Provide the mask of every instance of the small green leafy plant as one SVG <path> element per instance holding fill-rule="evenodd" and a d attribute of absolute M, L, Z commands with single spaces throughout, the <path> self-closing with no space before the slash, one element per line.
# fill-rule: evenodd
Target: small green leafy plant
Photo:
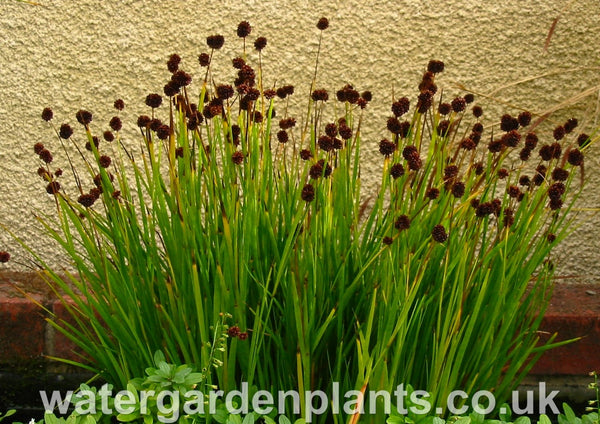
<path fill-rule="evenodd" d="M 231 61 L 236 76 L 232 84 L 217 80 L 212 71 L 225 38 L 219 34 L 207 37 L 208 51 L 198 56 L 202 76 L 195 88 L 181 58 L 174 53 L 166 63 L 171 76 L 160 94 L 147 95 L 148 114 L 137 117 L 138 140 L 130 140 L 122 130 L 123 100 L 115 101 L 116 114 L 106 126 L 97 124 L 91 112 L 80 109 L 75 116 L 82 129 L 78 135 L 68 123 L 54 124 L 52 109 L 43 109 L 42 117 L 56 133 L 56 144 L 35 143 L 34 150 L 40 161 L 38 173 L 54 206 L 38 214 L 40 224 L 71 261 L 71 268 L 54 269 L 29 249 L 75 322 L 49 320 L 84 352 L 80 363 L 121 389 L 145 373 L 157 350 L 165 354 L 145 382 L 176 385 L 199 381 L 182 363 L 203 371 L 202 384 L 229 392 L 244 383 L 274 393 L 287 390 L 332 392 L 337 383 L 341 392 L 389 391 L 402 382 L 430 392 L 433 404 L 442 403 L 450 391 L 492 389 L 501 403 L 553 341 L 541 343 L 537 332 L 552 290 L 553 267 L 549 253 L 569 232 L 572 208 L 584 181 L 584 154 L 596 136 L 577 132 L 577 120 L 572 118 L 545 137 L 538 135 L 527 111 L 483 125 L 481 108 L 470 95 L 447 98 L 437 85 L 445 63 L 433 59 L 423 72 L 415 102 L 405 97 L 393 98 L 379 140 L 363 140 L 362 130 L 373 94 L 347 85 L 332 93 L 319 87 L 317 65 L 306 96 L 306 115 L 293 116 L 289 98 L 298 94 L 294 85 L 276 85 L 261 69 L 266 38 L 256 38 L 252 52 L 246 48 L 252 26 L 243 21 L 237 29 L 242 53 Z M 360 164 L 364 152 L 378 151 L 382 157 L 379 187 L 365 192 L 362 185 L 372 168 Z M 318 23 L 320 47 L 328 21 L 323 17 Z M 360 419 L 381 423 L 385 414 L 378 412 Z M 357 422 L 359 415 L 343 414 L 333 420 Z M 54 157 L 55 150 L 62 151 L 65 171 Z M 329 423 L 333 414 L 326 413 L 314 419 Z M 224 325 L 222 311 L 231 313 L 230 324 Z M 307 417 L 307 406 L 302 399 L 300 417 Z"/>

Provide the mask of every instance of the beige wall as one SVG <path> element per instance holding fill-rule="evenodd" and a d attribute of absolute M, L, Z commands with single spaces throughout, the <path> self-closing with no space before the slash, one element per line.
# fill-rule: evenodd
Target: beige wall
<path fill-rule="evenodd" d="M 234 32 L 239 20 L 249 20 L 254 28 L 252 36 L 265 35 L 269 43 L 264 53 L 266 81 L 295 84 L 300 90 L 309 84 L 318 33 L 314 25 L 319 17 L 327 15 L 332 23 L 324 38 L 320 85 L 333 90 L 350 81 L 358 90 L 371 89 L 375 96 L 365 134 L 367 167 L 378 173 L 377 141 L 383 136 L 392 93 L 414 95 L 415 86 L 428 60 L 436 57 L 446 62 L 446 71 L 438 81 L 451 94 L 458 94 L 452 82 L 460 83 L 478 93 L 489 93 L 508 83 L 555 71 L 559 73 L 496 92 L 497 99 L 539 113 L 590 87 L 600 84 L 600 43 L 600 2 L 596 0 L 574 1 L 559 22 L 547 54 L 542 50 L 551 22 L 570 1 L 515 0 L 389 1 L 246 1 L 223 0 L 207 2 L 191 1 L 84 0 L 36 0 L 44 5 L 35 6 L 12 0 L 0 0 L 0 221 L 42 251 L 48 260 L 54 258 L 53 247 L 42 239 L 31 210 L 52 211 L 52 200 L 35 174 L 38 165 L 31 146 L 38 141 L 54 143 L 51 132 L 39 118 L 42 107 L 52 106 L 58 121 L 67 121 L 77 126 L 73 115 L 80 107 L 94 111 L 95 121 L 105 123 L 113 115 L 112 100 L 121 96 L 128 105 L 129 129 L 142 110 L 145 94 L 161 90 L 168 76 L 164 63 L 169 54 L 177 51 L 183 58 L 183 68 L 199 76 L 196 57 L 206 49 L 205 37 L 219 32 L 227 37 L 225 47 L 216 57 L 228 78 L 233 74 L 229 64 L 241 45 Z M 600 282 L 598 216 L 586 212 L 578 219 L 579 228 L 558 256 L 560 273 L 571 281 Z M 600 208 L 598 158 L 599 145 L 594 147 L 586 162 L 586 170 L 592 182 L 586 191 L 585 206 Z M 572 114 L 592 125 L 597 97 L 591 96 L 579 103 L 574 110 L 560 112 L 550 118 L 556 125 Z M 16 262 L 25 262 L 11 238 L 0 231 L 0 249 L 11 249 Z M 515 113 L 517 108 L 500 109 L 498 101 L 486 102 L 480 97 L 490 120 L 503 111 Z M 563 71 L 574 67 L 589 68 L 571 72 Z"/>

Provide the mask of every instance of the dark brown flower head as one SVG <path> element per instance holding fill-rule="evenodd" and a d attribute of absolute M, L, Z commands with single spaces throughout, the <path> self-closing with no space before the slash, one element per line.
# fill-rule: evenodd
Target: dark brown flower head
<path fill-rule="evenodd" d="M 238 337 L 241 332 L 240 328 L 237 326 L 232 326 L 227 329 L 228 336 L 233 338 Z"/>
<path fill-rule="evenodd" d="M 512 185 L 508 187 L 507 190 L 508 195 L 512 198 L 517 198 L 520 196 L 521 192 L 521 191 L 518 186 Z"/>
<path fill-rule="evenodd" d="M 578 126 L 578 120 L 575 118 L 570 118 L 565 122 L 564 127 L 566 133 L 569 134 Z"/>
<path fill-rule="evenodd" d="M 172 74 L 171 80 L 174 84 L 180 88 L 183 87 L 187 86 L 191 83 L 192 79 L 191 75 L 181 70 L 179 70 Z"/>
<path fill-rule="evenodd" d="M 247 85 L 249 87 L 253 87 L 255 84 L 255 79 L 256 75 L 254 70 L 251 66 L 247 65 L 243 65 L 238 72 L 238 80 L 236 80 L 236 86 L 239 86 L 243 84 Z"/>
<path fill-rule="evenodd" d="M 465 99 L 461 97 L 456 97 L 458 98 L 453 99 L 451 103 L 452 110 L 457 113 L 462 112 L 464 111 L 466 107 L 466 103 Z"/>
<path fill-rule="evenodd" d="M 213 35 L 207 37 L 206 42 L 209 48 L 216 50 L 217 50 L 223 47 L 225 41 L 223 36 L 221 35 Z"/>
<path fill-rule="evenodd" d="M 563 204 L 563 203 L 562 199 L 558 198 L 551 198 L 549 204 L 550 209 L 553 210 L 557 210 L 562 208 Z"/>
<path fill-rule="evenodd" d="M 504 179 L 508 177 L 509 173 L 509 172 L 506 168 L 502 168 L 498 170 L 497 174 L 499 179 Z"/>
<path fill-rule="evenodd" d="M 310 184 L 305 184 L 301 192 L 301 199 L 308 203 L 313 201 L 315 196 L 315 191 L 314 187 Z"/>
<path fill-rule="evenodd" d="M 559 140 L 563 139 L 566 133 L 565 128 L 562 126 L 558 126 L 554 129 L 553 134 L 553 136 L 555 140 L 559 141 Z"/>
<path fill-rule="evenodd" d="M 395 179 L 399 178 L 405 174 L 405 170 L 402 164 L 398 163 L 396 163 L 391 166 L 390 171 L 390 175 Z"/>
<path fill-rule="evenodd" d="M 57 194 L 60 192 L 61 186 L 59 182 L 57 181 L 52 181 L 46 186 L 46 190 L 48 194 Z"/>
<path fill-rule="evenodd" d="M 564 194 L 566 189 L 565 185 L 561 182 L 554 182 L 548 189 L 548 194 L 549 198 L 554 199 L 560 199 L 563 194 Z"/>
<path fill-rule="evenodd" d="M 478 118 L 482 116 L 483 114 L 483 110 L 481 106 L 477 105 L 476 105 L 472 107 L 472 112 L 474 117 Z"/>
<path fill-rule="evenodd" d="M 482 124 L 479 122 L 478 122 L 474 124 L 472 128 L 472 132 L 478 134 L 482 134 L 484 130 L 483 124 Z"/>
<path fill-rule="evenodd" d="M 476 210 L 476 216 L 481 218 L 492 214 L 495 212 L 495 208 L 494 204 L 491 203 L 493 202 L 485 202 L 477 205 Z"/>
<path fill-rule="evenodd" d="M 8 252 L 4 251 L 0 251 L 0 263 L 5 263 L 9 261 L 11 256 Z"/>
<path fill-rule="evenodd" d="M 480 199 L 476 198 L 474 198 L 469 201 L 470 205 L 473 209 L 477 209 L 479 207 L 480 203 Z"/>
<path fill-rule="evenodd" d="M 410 100 L 406 97 L 402 97 L 396 101 L 392 104 L 391 109 L 393 113 L 396 117 L 399 117 L 403 115 L 408 112 L 410 105 Z"/>
<path fill-rule="evenodd" d="M 264 90 L 263 94 L 266 99 L 269 100 L 273 99 L 277 95 L 275 90 L 273 89 L 267 89 L 265 90 Z"/>
<path fill-rule="evenodd" d="M 294 92 L 294 86 L 292 85 L 286 85 L 277 89 L 277 96 L 283 99 L 288 96 L 292 95 Z"/>
<path fill-rule="evenodd" d="M 452 106 L 448 103 L 441 103 L 438 108 L 438 113 L 439 111 L 440 115 L 447 115 L 451 112 L 452 108 Z"/>
<path fill-rule="evenodd" d="M 467 104 L 472 104 L 475 99 L 474 95 L 471 93 L 469 93 L 464 96 L 464 99 Z"/>
<path fill-rule="evenodd" d="M 465 185 L 463 182 L 459 181 L 453 184 L 451 188 L 451 192 L 454 197 L 459 198 L 463 197 L 463 196 L 465 192 Z"/>
<path fill-rule="evenodd" d="M 93 187 L 95 188 L 90 189 L 89 194 L 94 197 L 95 200 L 98 200 L 100 197 L 102 193 L 102 189 L 97 187 Z"/>
<path fill-rule="evenodd" d="M 391 155 L 395 152 L 396 148 L 397 147 L 395 143 L 386 139 L 382 139 L 379 144 L 379 151 L 382 155 L 386 156 L 390 156 Z"/>
<path fill-rule="evenodd" d="M 531 121 L 532 117 L 531 113 L 527 111 L 523 111 L 518 115 L 517 119 L 521 127 L 525 127 L 529 125 Z"/>
<path fill-rule="evenodd" d="M 148 125 L 149 128 L 153 131 L 157 131 L 161 125 L 163 125 L 162 121 L 160 119 L 156 118 L 152 119 L 151 119 Z"/>
<path fill-rule="evenodd" d="M 418 96 L 417 108 L 417 112 L 422 114 L 424 113 L 431 107 L 434 93 L 431 91 L 423 91 L 425 92 L 421 92 Z"/>
<path fill-rule="evenodd" d="M 319 146 L 323 151 L 328 152 L 334 149 L 334 138 L 326 135 L 322 135 L 318 138 L 317 142 Z"/>
<path fill-rule="evenodd" d="M 116 99 L 113 105 L 116 110 L 120 111 L 124 109 L 125 105 L 123 100 L 121 99 Z"/>
<path fill-rule="evenodd" d="M 110 131 L 106 130 L 108 131 L 104 131 L 103 135 L 103 139 L 108 142 L 112 142 L 114 139 L 114 134 Z"/>
<path fill-rule="evenodd" d="M 573 165 L 574 166 L 579 166 L 583 165 L 584 161 L 584 155 L 579 149 L 575 148 L 569 151 L 567 157 L 569 164 Z"/>
<path fill-rule="evenodd" d="M 338 129 L 336 124 L 334 123 L 328 123 L 325 127 L 325 133 L 330 137 L 336 137 L 338 133 Z"/>
<path fill-rule="evenodd" d="M 404 158 L 404 159 L 408 161 L 415 157 L 418 157 L 419 155 L 418 149 L 415 146 L 411 145 L 407 145 L 403 150 L 402 154 Z"/>
<path fill-rule="evenodd" d="M 255 49 L 260 52 L 261 51 L 266 47 L 267 43 L 267 39 L 264 37 L 259 37 L 255 40 L 254 45 Z"/>
<path fill-rule="evenodd" d="M 277 132 L 277 136 L 278 142 L 284 144 L 288 142 L 289 141 L 289 137 L 287 132 L 285 130 L 281 130 Z"/>
<path fill-rule="evenodd" d="M 543 161 L 549 161 L 552 159 L 553 155 L 553 149 L 550 145 L 546 144 L 540 148 L 539 154 Z"/>
<path fill-rule="evenodd" d="M 455 165 L 449 165 L 445 167 L 444 172 L 444 180 L 449 180 L 453 179 L 457 177 L 459 172 L 459 168 Z"/>
<path fill-rule="evenodd" d="M 43 148 L 39 153 L 39 156 L 42 161 L 48 164 L 52 162 L 53 161 L 53 157 L 51 153 L 48 149 Z"/>
<path fill-rule="evenodd" d="M 248 333 L 246 332 L 240 332 L 238 336 L 238 339 L 242 341 L 244 341 L 248 339 Z"/>
<path fill-rule="evenodd" d="M 524 147 L 524 148 L 520 150 L 519 155 L 520 160 L 524 161 L 524 162 L 529 160 L 531 155 L 531 149 L 527 148 L 529 147 Z"/>
<path fill-rule="evenodd" d="M 279 127 L 284 130 L 290 129 L 290 128 L 294 127 L 296 123 L 296 119 L 292 117 L 287 117 L 289 118 L 284 118 L 279 121 Z"/>
<path fill-rule="evenodd" d="M 231 98 L 234 94 L 234 90 L 232 86 L 230 85 L 219 85 L 216 87 L 216 91 L 217 97 L 223 100 Z"/>
<path fill-rule="evenodd" d="M 327 18 L 323 17 L 319 19 L 319 20 L 317 23 L 317 28 L 322 31 L 328 28 L 329 26 L 329 21 Z"/>
<path fill-rule="evenodd" d="M 503 144 L 502 139 L 495 139 L 497 140 L 492 140 L 488 145 L 488 150 L 492 153 L 498 153 L 502 151 L 504 147 L 504 142 Z"/>
<path fill-rule="evenodd" d="M 514 216 L 514 210 L 510 208 L 505 208 L 503 212 L 503 223 L 505 227 L 511 227 L 513 224 L 515 219 Z"/>
<path fill-rule="evenodd" d="M 39 167 L 37 171 L 37 174 L 45 180 L 47 181 L 51 181 L 52 177 L 51 175 L 46 168 L 42 167 Z"/>
<path fill-rule="evenodd" d="M 443 137 L 447 135 L 448 135 L 448 131 L 450 126 L 450 121 L 448 120 L 443 120 L 438 123 L 438 125 L 436 129 L 437 134 Z"/>
<path fill-rule="evenodd" d="M 237 36 L 241 38 L 244 38 L 248 36 L 251 32 L 252 28 L 249 22 L 247 21 L 242 21 L 238 24 L 237 31 Z"/>
<path fill-rule="evenodd" d="M 145 115 L 142 115 L 138 117 L 137 122 L 138 127 L 143 128 L 147 128 L 151 121 L 151 118 Z"/>
<path fill-rule="evenodd" d="M 586 134 L 583 133 L 578 136 L 577 141 L 579 147 L 584 148 L 588 145 L 589 145 L 591 141 L 590 137 Z"/>
<path fill-rule="evenodd" d="M 475 149 L 477 145 L 471 137 L 468 137 L 460 141 L 460 148 L 465 150 L 470 151 Z"/>
<path fill-rule="evenodd" d="M 53 116 L 53 112 L 51 108 L 46 107 L 46 108 L 43 109 L 41 116 L 44 121 L 48 121 L 52 120 Z"/>
<path fill-rule="evenodd" d="M 473 165 L 473 169 L 474 169 L 476 175 L 480 175 L 484 173 L 485 169 L 485 167 L 483 163 L 482 162 L 478 162 Z"/>
<path fill-rule="evenodd" d="M 502 131 L 508 132 L 513 130 L 517 130 L 519 127 L 519 122 L 517 118 L 515 118 L 508 114 L 504 114 L 501 118 L 501 122 L 500 127 Z"/>
<path fill-rule="evenodd" d="M 198 58 L 199 63 L 201 67 L 208 67 L 210 64 L 211 59 L 209 54 L 207 53 L 201 53 Z"/>
<path fill-rule="evenodd" d="M 311 97 L 314 101 L 326 101 L 330 98 L 329 97 L 327 90 L 323 89 L 317 89 L 312 92 Z"/>
<path fill-rule="evenodd" d="M 86 142 L 85 146 L 86 150 L 91 151 L 93 151 L 92 145 L 97 149 L 98 149 L 100 142 L 99 138 L 97 136 L 93 136 L 92 138 L 92 142 Z"/>
<path fill-rule="evenodd" d="M 531 185 L 531 181 L 529 177 L 525 175 L 522 175 L 519 179 L 519 183 L 521 186 L 525 186 L 527 187 Z"/>
<path fill-rule="evenodd" d="M 352 86 L 348 84 L 341 89 L 336 92 L 336 96 L 339 102 L 347 102 L 351 104 L 356 104 L 360 98 L 360 93 L 356 90 Z"/>
<path fill-rule="evenodd" d="M 167 69 L 172 73 L 176 72 L 178 69 L 180 61 L 181 63 L 181 58 L 180 56 L 176 54 L 172 54 L 169 58 L 167 62 Z"/>
<path fill-rule="evenodd" d="M 383 237 L 382 242 L 384 245 L 391 245 L 393 242 L 393 238 L 388 236 L 384 236 L 386 237 Z"/>
<path fill-rule="evenodd" d="M 341 123 L 338 128 L 338 132 L 340 136 L 343 140 L 347 140 L 351 138 L 353 133 L 351 128 L 344 123 Z"/>
<path fill-rule="evenodd" d="M 156 131 L 157 137 L 162 140 L 167 140 L 165 139 L 169 138 L 171 132 L 170 129 L 169 125 L 161 125 Z"/>
<path fill-rule="evenodd" d="M 183 158 L 184 156 L 184 148 L 182 146 L 175 148 L 175 157 L 178 158 Z"/>
<path fill-rule="evenodd" d="M 418 171 L 423 166 L 422 161 L 420 157 L 419 156 L 415 156 L 410 158 L 410 160 L 407 160 L 408 166 L 410 170 L 414 171 Z"/>
<path fill-rule="evenodd" d="M 562 154 L 562 149 L 559 143 L 554 143 L 548 144 L 543 145 L 540 149 L 540 156 L 543 160 L 547 161 L 560 158 L 561 152 Z"/>
<path fill-rule="evenodd" d="M 39 155 L 41 151 L 45 149 L 45 147 L 43 143 L 39 142 L 37 143 L 35 143 L 33 148 L 35 153 Z"/>
<path fill-rule="evenodd" d="M 432 187 L 427 190 L 425 195 L 428 199 L 433 200 L 437 199 L 438 198 L 440 193 L 439 189 Z"/>
<path fill-rule="evenodd" d="M 175 82 L 171 80 L 163 87 L 163 91 L 166 96 L 168 97 L 172 97 L 179 93 L 180 87 Z"/>
<path fill-rule="evenodd" d="M 526 135 L 525 140 L 525 147 L 531 150 L 535 149 L 537 145 L 538 141 L 538 137 L 535 133 L 531 132 Z"/>
<path fill-rule="evenodd" d="M 538 165 L 537 169 L 536 167 L 536 172 L 534 176 L 532 181 L 536 186 L 540 186 L 544 183 L 547 171 L 547 168 L 543 165 Z"/>
<path fill-rule="evenodd" d="M 372 92 L 370 91 L 363 91 L 361 94 L 361 99 L 362 97 L 365 101 L 370 102 L 372 101 Z"/>
<path fill-rule="evenodd" d="M 433 240 L 439 243 L 443 243 L 447 241 L 448 237 L 448 235 L 444 226 L 440 224 L 439 224 L 435 226 L 434 227 L 432 231 L 432 236 Z"/>
<path fill-rule="evenodd" d="M 430 60 L 427 67 L 427 71 L 435 74 L 440 73 L 444 70 L 444 64 L 442 61 L 436 60 Z"/>
<path fill-rule="evenodd" d="M 517 146 L 521 138 L 521 134 L 516 130 L 512 130 L 510 131 L 505 133 L 501 138 L 501 140 L 504 146 L 513 148 Z"/>
<path fill-rule="evenodd" d="M 407 215 L 400 215 L 396 220 L 394 225 L 397 230 L 401 231 L 409 229 L 410 227 L 411 220 L 410 219 Z"/>
<path fill-rule="evenodd" d="M 569 173 L 568 171 L 563 168 L 557 167 L 552 172 L 552 179 L 556 181 L 564 181 L 568 179 Z"/>
<path fill-rule="evenodd" d="M 547 236 L 547 240 L 549 243 L 553 243 L 556 239 L 556 235 L 552 233 L 549 233 Z"/>
<path fill-rule="evenodd" d="M 86 126 L 92 121 L 93 117 L 91 112 L 81 109 L 83 110 L 79 110 L 76 114 L 76 118 L 79 123 L 85 126 Z"/>
<path fill-rule="evenodd" d="M 99 157 L 99 165 L 103 168 L 107 168 L 109 167 L 111 163 L 111 159 L 110 157 L 106 155 L 103 155 Z"/>
<path fill-rule="evenodd" d="M 310 150 L 308 149 L 302 149 L 300 152 L 300 156 L 302 160 L 306 161 L 311 159 L 312 158 L 312 154 Z"/>
<path fill-rule="evenodd" d="M 434 74 L 430 72 L 426 72 L 423 76 L 422 81 L 419 83 L 418 88 L 420 92 L 430 92 L 433 94 L 432 95 L 436 93 L 438 88 L 436 84 L 434 82 Z"/>
<path fill-rule="evenodd" d="M 122 123 L 121 119 L 117 116 L 115 116 L 109 121 L 109 125 L 113 131 L 120 131 L 122 128 Z"/>
<path fill-rule="evenodd" d="M 67 124 L 62 124 L 59 129 L 59 136 L 64 139 L 67 139 L 71 137 L 73 133 L 73 129 Z"/>
<path fill-rule="evenodd" d="M 233 152 L 231 159 L 233 163 L 237 165 L 241 165 L 243 163 L 244 159 L 244 154 L 240 151 L 237 151 Z"/>
<path fill-rule="evenodd" d="M 153 93 L 149 94 L 148 94 L 145 100 L 145 104 L 150 107 L 153 108 L 158 108 L 162 103 L 162 98 L 159 94 Z"/>
<path fill-rule="evenodd" d="M 321 177 L 327 178 L 331 175 L 332 169 L 330 165 L 325 163 L 325 160 L 321 159 L 315 164 L 311 167 L 309 171 L 309 175 L 314 179 Z"/>
<path fill-rule="evenodd" d="M 253 122 L 257 123 L 261 123 L 263 120 L 263 116 L 261 112 L 256 110 L 252 113 L 252 118 Z"/>
<path fill-rule="evenodd" d="M 388 118 L 387 123 L 387 129 L 393 134 L 399 134 L 401 131 L 401 124 L 397 117 L 393 116 Z"/>
<path fill-rule="evenodd" d="M 91 194 L 81 194 L 77 200 L 81 205 L 87 208 L 92 207 L 95 202 L 97 199 Z"/>

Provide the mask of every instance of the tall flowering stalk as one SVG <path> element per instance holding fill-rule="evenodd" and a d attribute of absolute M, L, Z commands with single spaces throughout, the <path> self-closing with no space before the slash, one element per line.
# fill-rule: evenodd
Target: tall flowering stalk
<path fill-rule="evenodd" d="M 202 77 L 195 89 L 177 54 L 166 62 L 171 75 L 161 94 L 147 95 L 148 114 L 137 118 L 140 135 L 139 149 L 126 148 L 121 133 L 123 124 L 117 113 L 103 130 L 84 109 L 75 115 L 82 128 L 76 134 L 70 124 L 55 125 L 49 108 L 41 116 L 52 125 L 72 169 L 64 173 L 54 166 L 53 146 L 35 145 L 47 193 L 55 199 L 58 216 L 39 218 L 48 233 L 72 261 L 76 274 L 59 273 L 36 256 L 52 286 L 59 291 L 76 323 L 51 322 L 79 346 L 90 360 L 83 365 L 120 387 L 142 374 L 160 349 L 170 363 L 189 363 L 206 372 L 216 363 L 210 336 L 225 312 L 232 315 L 226 342 L 208 383 L 226 391 L 238 388 L 243 380 L 254 388 L 270 390 L 322 390 L 330 394 L 336 381 L 340 391 L 393 390 L 402 382 L 430 392 L 434 403 L 442 401 L 450 390 L 493 389 L 501 402 L 551 344 L 539 344 L 537 331 L 551 292 L 553 268 L 548 258 L 553 247 L 567 235 L 583 172 L 584 154 L 593 137 L 576 133 L 577 120 L 569 120 L 546 139 L 533 132 L 530 113 L 503 116 L 499 127 L 482 125 L 482 110 L 470 95 L 447 100 L 439 94 L 436 81 L 445 64 L 431 60 L 420 83 L 416 100 L 394 98 L 386 124 L 388 135 L 377 144 L 370 140 L 365 147 L 360 133 L 372 95 L 347 85 L 333 93 L 316 87 L 316 67 L 305 121 L 288 114 L 286 100 L 296 92 L 292 85 L 269 88 L 261 69 L 248 62 L 246 40 L 253 28 L 243 21 L 236 32 L 243 41 L 243 55 L 232 60 L 237 76 L 232 84 L 212 80 L 211 65 L 225 40 L 220 34 L 207 37 L 208 52 L 198 56 Z M 376 193 L 361 192 L 360 152 L 377 147 L 384 160 L 380 187 Z M 78 190 L 74 195 L 63 188 L 62 179 L 74 177 Z M 259 54 L 268 44 L 261 36 L 253 44 Z M 84 169 L 75 166 L 74 154 L 83 157 Z M 381 422 L 383 412 L 362 419 Z M 324 31 L 329 23 L 321 18 L 317 29 Z M 119 99 L 114 106 L 120 112 L 125 104 Z M 315 418 L 326 423 L 330 415 Z"/>

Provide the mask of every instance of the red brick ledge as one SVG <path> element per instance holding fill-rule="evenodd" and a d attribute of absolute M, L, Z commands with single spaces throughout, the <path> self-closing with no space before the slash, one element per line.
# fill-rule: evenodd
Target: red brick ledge
<path fill-rule="evenodd" d="M 23 364 L 43 360 L 46 355 L 74 359 L 79 358 L 73 353 L 74 347 L 71 342 L 55 330 L 45 321 L 49 315 L 19 290 L 23 290 L 63 320 L 68 318 L 64 307 L 52 294 L 44 282 L 34 274 L 2 272 L 0 276 L 0 365 Z M 542 323 L 541 332 L 548 335 L 558 333 L 557 341 L 581 337 L 580 341 L 546 352 L 532 370 L 531 376 L 583 376 L 594 370 L 600 371 L 600 286 L 575 284 L 558 284 L 554 292 L 553 298 Z"/>

